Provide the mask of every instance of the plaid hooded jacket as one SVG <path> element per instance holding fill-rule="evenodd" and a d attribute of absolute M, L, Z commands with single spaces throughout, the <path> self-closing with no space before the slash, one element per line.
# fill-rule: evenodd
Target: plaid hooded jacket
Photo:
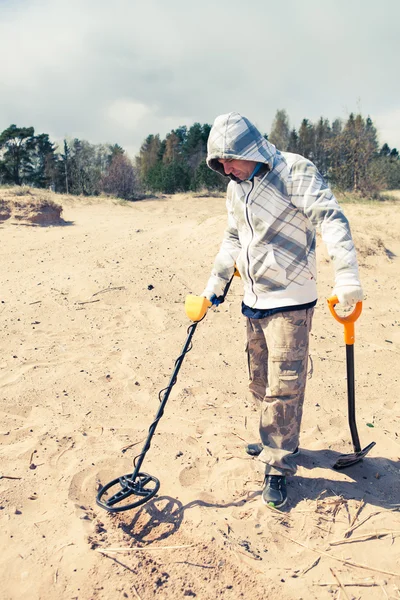
<path fill-rule="evenodd" d="M 320 228 L 323 240 L 326 245 L 334 267 L 336 284 L 359 284 L 357 260 L 348 222 L 335 198 L 313 163 L 299 155 L 280 151 L 267 141 L 249 120 L 237 113 L 233 112 L 216 118 L 209 136 L 207 163 L 210 168 L 224 174 L 223 166 L 216 159 L 240 159 L 260 162 L 264 165 L 252 181 L 241 182 L 232 175 L 227 190 L 228 225 L 209 280 L 206 290 L 219 296 L 232 275 L 236 264 L 244 285 L 244 303 L 251 308 L 273 308 L 306 304 L 317 299 L 316 276 L 316 228 Z"/>

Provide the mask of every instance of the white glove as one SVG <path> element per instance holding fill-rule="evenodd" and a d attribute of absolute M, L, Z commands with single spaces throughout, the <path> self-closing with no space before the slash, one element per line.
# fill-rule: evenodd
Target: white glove
<path fill-rule="evenodd" d="M 333 295 L 337 296 L 340 304 L 344 307 L 351 306 L 363 300 L 363 292 L 362 288 L 360 284 L 349 284 L 336 285 L 333 291 Z"/>
<path fill-rule="evenodd" d="M 217 297 L 221 297 L 224 293 L 225 285 L 221 285 L 220 281 L 213 277 L 211 277 L 207 284 L 207 286 L 203 292 L 202 291 L 201 296 L 205 297 L 210 300 L 213 296 Z"/>
<path fill-rule="evenodd" d="M 211 300 L 211 297 L 215 295 L 214 292 L 207 288 L 199 295 L 206 298 L 209 300 Z"/>

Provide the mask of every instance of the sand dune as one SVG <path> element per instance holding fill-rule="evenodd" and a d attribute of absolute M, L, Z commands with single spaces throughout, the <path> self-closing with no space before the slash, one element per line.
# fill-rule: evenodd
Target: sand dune
<path fill-rule="evenodd" d="M 35 227 L 10 219 L 2 224 L 0 314 L 2 328 L 0 364 L 0 511 L 1 531 L 0 554 L 1 596 L 4 600 L 29 599 L 95 600 L 170 598 L 269 600 L 332 598 L 342 598 L 397 598 L 400 579 L 400 498 L 399 370 L 400 338 L 398 302 L 400 239 L 400 206 L 396 203 L 345 205 L 359 253 L 362 280 L 366 292 L 363 313 L 356 325 L 356 389 L 358 428 L 363 447 L 373 440 L 377 444 L 365 461 L 341 473 L 331 468 L 339 453 L 352 451 L 346 413 L 345 354 L 342 327 L 330 317 L 324 298 L 331 294 L 332 272 L 324 247 L 319 243 L 319 294 L 311 345 L 310 375 L 302 432 L 298 474 L 289 483 L 290 502 L 286 511 L 278 513 L 261 505 L 262 467 L 243 452 L 245 442 L 257 440 L 258 415 L 248 394 L 244 352 L 245 324 L 240 312 L 241 283 L 235 278 L 226 303 L 210 311 L 199 325 L 142 469 L 162 481 L 158 495 L 140 508 L 110 516 L 94 502 L 98 486 L 133 470 L 132 459 L 139 453 L 158 406 L 158 393 L 168 382 L 190 326 L 183 307 L 186 294 L 202 292 L 225 226 L 225 199 L 181 195 L 128 204 L 61 197 L 63 223 L 56 227 Z M 345 533 L 354 524 L 355 529 L 347 539 Z M 378 533 L 379 539 L 364 539 Z"/>

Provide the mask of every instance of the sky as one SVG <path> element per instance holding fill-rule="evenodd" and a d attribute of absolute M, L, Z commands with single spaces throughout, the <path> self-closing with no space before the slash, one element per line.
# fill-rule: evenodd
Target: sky
<path fill-rule="evenodd" d="M 262 133 L 268 133 L 277 109 L 286 109 L 292 127 L 298 128 L 303 117 L 315 122 L 322 116 L 331 122 L 337 118 L 346 119 L 352 111 L 370 116 L 378 130 L 379 142 L 400 149 L 400 0 L 251 0 L 212 0 L 144 0 L 0 0 L 0 50 L 2 58 L 0 72 L 0 132 L 13 123 L 19 126 L 34 126 L 36 133 L 48 133 L 52 141 L 61 142 L 66 137 L 84 139 L 92 143 L 119 143 L 134 157 L 147 135 L 159 133 L 162 138 L 174 128 L 196 122 L 212 124 L 217 115 L 233 111 L 241 112 L 257 125 Z"/>

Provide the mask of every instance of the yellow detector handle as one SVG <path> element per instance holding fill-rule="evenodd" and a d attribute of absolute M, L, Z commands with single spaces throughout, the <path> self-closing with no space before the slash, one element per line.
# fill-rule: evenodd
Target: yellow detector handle
<path fill-rule="evenodd" d="M 354 309 L 352 313 L 351 313 L 345 317 L 342 317 L 337 314 L 335 310 L 335 306 L 339 303 L 338 297 L 336 295 L 327 299 L 329 309 L 334 318 L 340 323 L 344 325 L 344 337 L 346 345 L 354 345 L 355 337 L 355 331 L 354 324 L 361 314 L 362 310 L 362 302 L 357 302 Z"/>
<path fill-rule="evenodd" d="M 197 322 L 201 320 L 205 315 L 212 304 L 210 300 L 202 296 L 188 295 L 185 300 L 185 311 L 188 318 L 192 321 Z M 221 301 L 224 301 L 230 287 L 233 277 L 236 276 L 240 277 L 239 271 L 237 269 L 235 264 L 234 272 L 231 278 L 227 283 L 224 290 Z"/>
<path fill-rule="evenodd" d="M 212 304 L 210 300 L 202 296 L 188 295 L 185 300 L 185 311 L 188 318 L 192 321 L 196 322 L 201 320 L 205 315 L 208 309 Z"/>

